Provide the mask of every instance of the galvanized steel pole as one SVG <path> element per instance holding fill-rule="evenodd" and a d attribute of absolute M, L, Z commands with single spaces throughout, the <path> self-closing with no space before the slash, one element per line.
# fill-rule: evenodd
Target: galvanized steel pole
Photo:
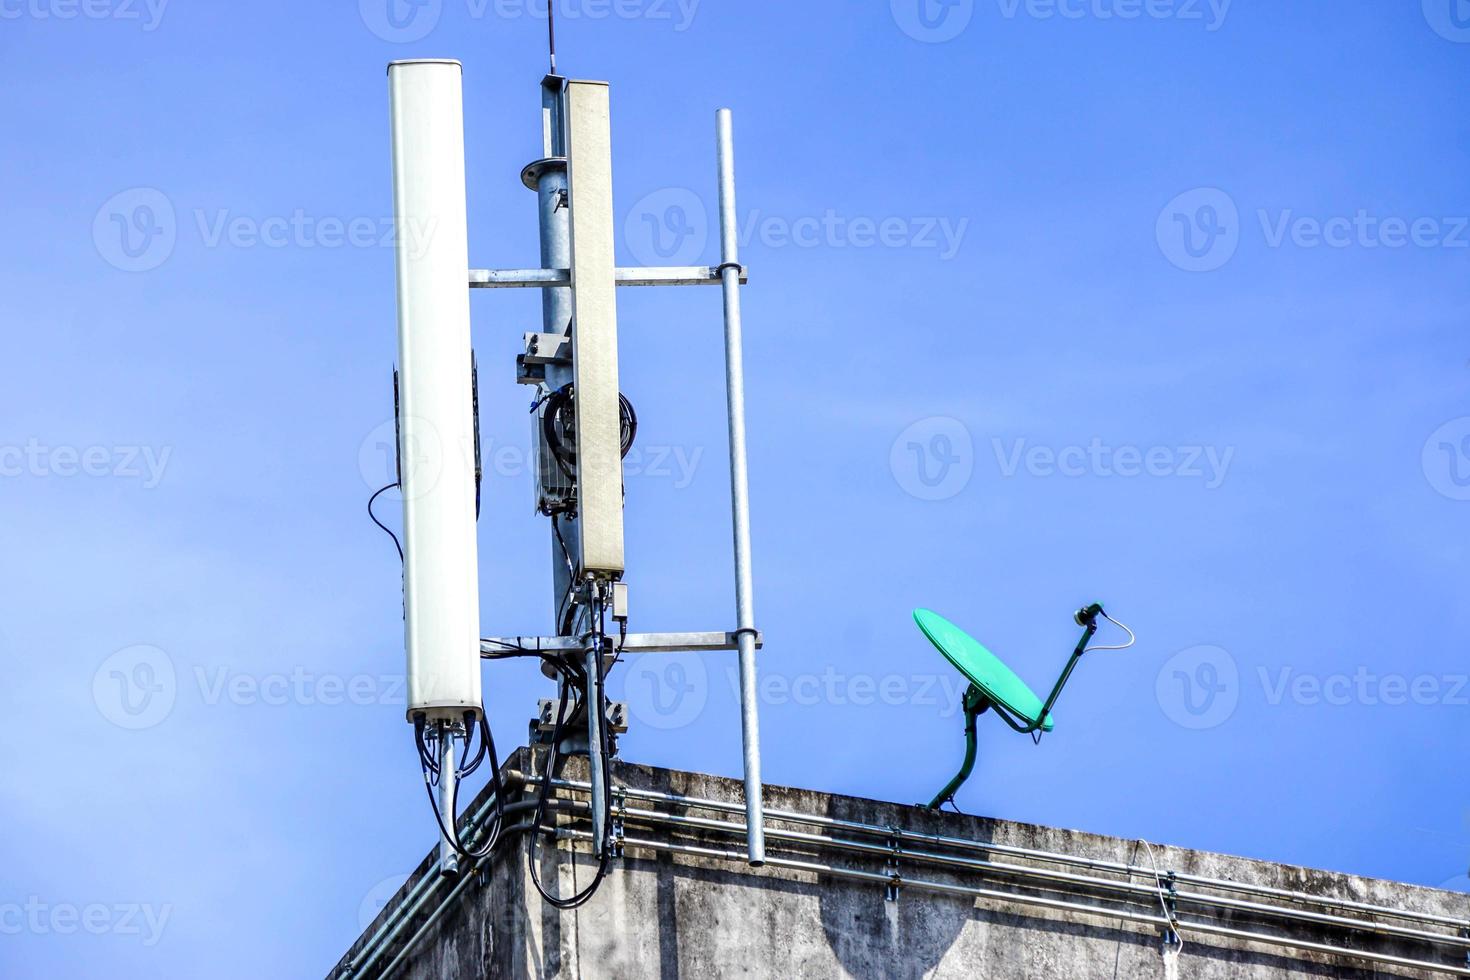
<path fill-rule="evenodd" d="M 602 728 L 605 721 L 602 715 L 601 661 L 602 655 L 602 633 L 597 627 L 601 618 L 600 599 L 594 599 L 592 611 L 592 647 L 586 654 L 585 665 L 587 684 L 585 707 L 587 719 L 588 757 L 591 791 L 593 852 L 600 858 L 606 844 L 603 838 L 606 828 L 600 816 L 607 812 L 608 789 L 606 785 L 606 762 L 603 755 Z M 548 779 L 555 774 L 548 773 Z"/>
<path fill-rule="evenodd" d="M 459 856 L 452 837 L 457 834 L 455 819 L 457 764 L 453 724 L 441 723 L 439 727 L 439 809 L 444 827 L 439 843 L 438 873 L 445 877 L 453 877 L 460 871 Z"/>
<path fill-rule="evenodd" d="M 750 865 L 765 864 L 765 851 L 755 657 L 756 630 L 754 621 L 745 418 L 742 333 L 739 292 L 741 270 L 738 259 L 738 222 L 736 214 L 731 110 L 717 110 L 717 149 L 721 255 L 720 273 L 723 298 L 733 535 L 741 711 L 748 856 Z"/>

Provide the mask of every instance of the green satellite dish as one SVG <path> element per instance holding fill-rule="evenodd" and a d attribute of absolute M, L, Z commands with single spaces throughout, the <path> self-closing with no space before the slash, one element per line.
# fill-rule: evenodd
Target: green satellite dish
<path fill-rule="evenodd" d="M 972 772 L 977 749 L 976 718 L 991 708 L 1012 730 L 1037 737 L 1054 729 L 1053 706 L 1081 656 L 1092 649 L 1124 649 L 1134 642 L 1132 631 L 1119 624 L 1130 636 L 1128 643 L 1120 646 L 1088 647 L 1088 643 L 1098 629 L 1097 616 L 1109 618 L 1099 603 L 1077 610 L 1073 619 L 1084 631 L 1045 703 L 1003 662 L 975 639 L 941 615 L 926 609 L 915 610 L 913 616 L 920 629 L 933 644 L 971 683 L 964 696 L 966 723 L 966 755 L 960 771 L 928 804 L 933 810 L 952 800 L 956 792 Z"/>
<path fill-rule="evenodd" d="M 1002 707 L 1033 726 L 1041 719 L 1043 703 L 1021 679 L 996 656 L 950 621 L 928 609 L 917 609 L 913 615 L 918 626 L 939 651 L 973 684 L 993 703 Z M 1042 731 L 1053 731 L 1054 721 L 1049 714 L 1039 726 Z"/>

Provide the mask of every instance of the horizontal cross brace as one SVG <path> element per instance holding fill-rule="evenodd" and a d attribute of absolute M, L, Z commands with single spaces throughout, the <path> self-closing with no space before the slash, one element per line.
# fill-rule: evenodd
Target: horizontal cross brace
<path fill-rule="evenodd" d="M 720 285 L 721 276 L 716 267 L 702 266 L 674 266 L 670 267 L 620 267 L 615 270 L 615 282 L 617 286 L 707 285 Z M 471 288 L 526 288 L 570 286 L 570 273 L 569 269 L 470 269 L 468 283 Z M 740 283 L 748 283 L 747 270 L 740 268 Z"/>
<path fill-rule="evenodd" d="M 622 644 L 623 650 L 630 653 L 662 653 L 737 650 L 737 635 L 732 632 L 665 632 L 661 633 L 628 633 Z M 491 658 L 519 652 L 531 651 L 554 654 L 584 652 L 587 644 L 580 637 L 558 636 L 511 636 L 486 638 L 480 641 L 481 656 Z M 763 644 L 761 633 L 755 632 L 755 645 L 758 650 Z"/>

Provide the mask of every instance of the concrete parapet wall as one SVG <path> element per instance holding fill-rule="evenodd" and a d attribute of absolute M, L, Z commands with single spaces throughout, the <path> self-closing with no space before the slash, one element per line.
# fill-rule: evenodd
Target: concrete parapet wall
<path fill-rule="evenodd" d="M 559 911 L 541 900 L 528 875 L 524 834 L 517 835 L 431 920 L 449 887 L 442 886 L 370 970 L 349 971 L 348 963 L 362 964 L 365 943 L 432 869 L 433 854 L 332 972 L 331 978 L 375 976 L 422 929 L 394 975 L 406 978 L 878 977 L 1143 978 L 1430 977 L 1466 967 L 1466 949 L 1392 933 L 1395 928 L 1455 938 L 1457 926 L 1374 915 L 1345 903 L 1364 903 L 1470 922 L 1470 895 L 1154 844 L 1152 859 L 1162 871 L 1321 896 L 1319 904 L 1179 882 L 1179 892 L 1224 900 L 1221 907 L 1182 900 L 1178 905 L 1183 953 L 1165 952 L 1157 878 L 1109 871 L 1113 862 L 1149 869 L 1151 856 L 1140 842 L 775 786 L 767 787 L 767 809 L 909 831 L 893 853 L 882 835 L 778 819 L 769 821 L 771 864 L 755 870 L 743 862 L 743 840 L 724 829 L 742 821 L 738 813 L 629 798 L 630 808 L 694 819 L 684 825 L 628 816 L 623 829 L 629 843 L 594 897 L 578 910 Z M 613 781 L 624 787 L 736 804 L 743 800 L 738 780 L 618 764 Z M 590 880 L 595 864 L 584 854 L 569 862 L 564 843 L 541 847 L 542 881 L 566 895 Z M 1434 972 L 1300 947 L 1312 943 L 1436 964 Z M 1207 931 L 1218 929 L 1280 937 L 1299 945 L 1257 942 Z M 1061 854 L 1099 864 L 1060 864 L 1006 848 Z M 982 843 L 969 849 L 918 841 L 918 833 Z M 522 749 L 506 769 L 534 773 L 530 755 Z M 577 780 L 583 770 L 574 758 L 562 777 Z"/>

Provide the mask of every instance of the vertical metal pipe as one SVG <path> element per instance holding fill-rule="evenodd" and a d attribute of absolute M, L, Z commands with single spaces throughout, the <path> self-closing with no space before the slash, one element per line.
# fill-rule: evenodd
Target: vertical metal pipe
<path fill-rule="evenodd" d="M 543 268 L 568 268 L 570 264 L 570 247 L 567 199 L 567 177 L 564 161 L 543 167 L 537 185 L 541 264 Z M 542 331 L 553 334 L 568 334 L 572 308 L 570 287 L 542 287 L 543 318 Z M 553 616 L 559 618 L 562 600 L 571 584 L 571 574 L 561 542 L 553 531 L 549 535 L 553 584 Z M 570 362 L 564 365 L 546 364 L 546 382 L 550 390 L 555 390 L 573 380 Z M 575 522 L 565 520 L 562 530 L 567 549 L 575 547 Z M 552 632 L 560 632 L 560 621 L 553 623 Z M 531 445 L 539 445 L 537 436 L 533 433 Z M 533 425 L 540 425 L 539 413 L 533 419 Z M 538 459 L 538 465 L 547 465 L 547 460 Z"/>
<path fill-rule="evenodd" d="M 731 110 L 717 110 L 717 146 L 719 207 L 721 238 L 721 279 L 723 299 L 735 581 L 748 856 L 751 866 L 764 864 L 765 852 L 755 657 L 755 632 L 750 544 L 748 483 L 744 401 L 743 353 L 739 290 L 738 223 L 736 215 Z"/>
<path fill-rule="evenodd" d="M 602 748 L 602 726 L 604 722 L 601 709 L 600 666 L 599 660 L 602 655 L 600 630 L 592 633 L 593 646 L 586 655 L 587 689 L 586 698 L 589 774 L 594 854 L 600 858 L 605 843 L 603 839 L 605 828 L 602 817 L 607 811 L 607 789 L 604 778 L 604 762 Z M 601 612 L 594 606 L 593 611 L 595 625 Z"/>
<path fill-rule="evenodd" d="M 458 833 L 455 825 L 456 781 L 456 757 L 453 724 L 441 723 L 439 730 L 439 807 L 441 818 L 449 835 Z M 441 834 L 439 845 L 439 874 L 447 878 L 456 875 L 459 870 L 459 855 L 449 838 Z"/>
<path fill-rule="evenodd" d="M 546 165 L 540 174 L 537 186 L 540 235 L 540 259 L 543 268 L 566 269 L 570 263 L 570 249 L 567 198 L 567 177 L 564 163 L 554 164 Z M 542 287 L 543 331 L 550 333 L 566 333 L 571 317 L 571 287 Z"/>
<path fill-rule="evenodd" d="M 571 260 L 567 173 L 562 127 L 564 112 L 562 79 L 550 75 L 542 82 L 543 159 L 535 164 L 535 187 L 538 197 L 538 216 L 541 268 L 568 269 Z M 542 287 L 543 329 L 545 333 L 564 334 L 569 332 L 572 309 L 571 287 Z M 549 537 L 553 575 L 553 616 L 559 615 L 561 601 L 572 581 L 560 543 L 553 532 Z M 564 365 L 546 365 L 546 383 L 553 391 L 573 380 L 570 363 Z M 576 547 L 574 522 L 568 522 L 562 533 L 569 548 Z M 560 622 L 555 622 L 552 631 L 560 632 Z M 532 445 L 538 444 L 533 433 Z"/>

